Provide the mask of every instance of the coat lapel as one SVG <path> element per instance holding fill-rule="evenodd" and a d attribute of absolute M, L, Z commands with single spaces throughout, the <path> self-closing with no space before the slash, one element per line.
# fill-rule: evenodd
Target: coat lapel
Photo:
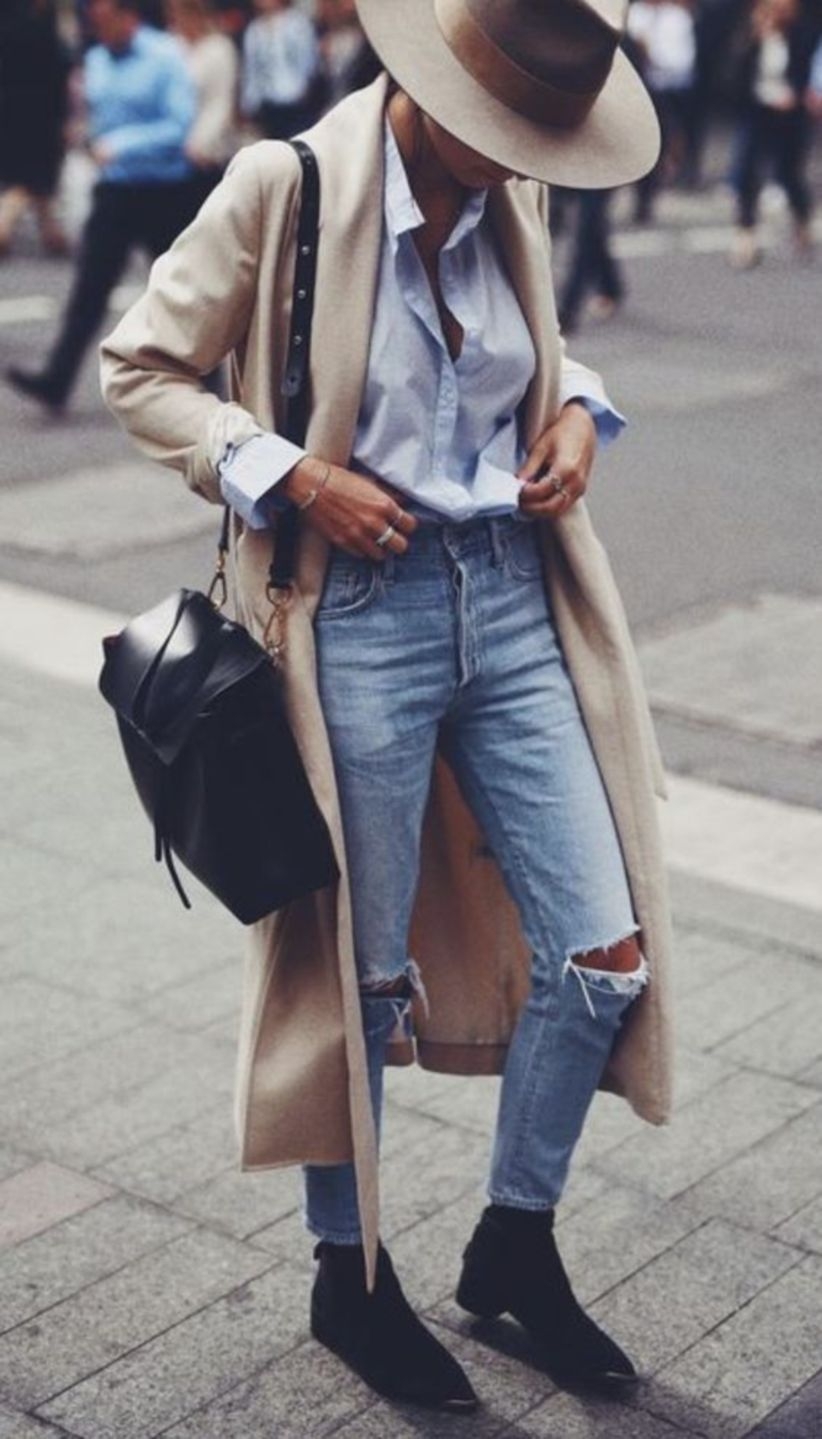
<path fill-rule="evenodd" d="M 308 451 L 343 466 L 349 463 L 367 370 L 371 329 L 378 277 L 383 215 L 382 197 L 384 164 L 382 114 L 386 100 L 387 80 L 384 76 L 306 135 L 317 154 L 321 185 L 321 209 L 316 298 L 311 359 L 311 381 L 314 403 L 306 443 Z M 302 595 L 311 615 L 319 601 L 329 547 L 317 531 L 306 527 L 300 548 L 298 580 Z M 333 243 L 323 244 L 323 231 L 333 215 Z"/>

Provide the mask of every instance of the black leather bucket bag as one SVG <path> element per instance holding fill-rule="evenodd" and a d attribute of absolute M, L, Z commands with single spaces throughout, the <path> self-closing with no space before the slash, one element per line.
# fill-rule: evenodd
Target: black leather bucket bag
<path fill-rule="evenodd" d="M 125 755 L 137 792 L 154 827 L 156 860 L 164 859 L 184 905 L 190 906 L 174 866 L 174 855 L 240 920 L 248 924 L 333 881 L 338 873 L 327 828 L 315 801 L 286 714 L 279 662 L 283 644 L 282 633 L 293 577 L 297 517 L 292 511 L 281 517 L 267 588 L 273 611 L 262 646 L 242 626 L 222 616 L 230 515 L 226 510 L 220 539 L 218 568 L 208 594 L 183 588 L 103 642 L 105 658 L 98 685 L 115 711 Z M 293 142 L 302 164 L 303 179 L 290 344 L 282 390 L 289 403 L 285 433 L 298 444 L 304 442 L 308 409 L 308 362 L 315 278 L 320 185 L 315 157 L 305 142 Z"/>

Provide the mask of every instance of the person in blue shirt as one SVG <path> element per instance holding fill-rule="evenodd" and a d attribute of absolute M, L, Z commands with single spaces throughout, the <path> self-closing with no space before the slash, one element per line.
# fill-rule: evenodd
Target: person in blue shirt
<path fill-rule="evenodd" d="M 11 367 L 6 378 L 17 391 L 58 412 L 65 406 L 85 355 L 107 310 L 108 300 L 135 246 L 143 247 L 153 258 L 167 249 L 192 217 L 192 166 L 183 146 L 195 116 L 195 91 L 179 47 L 170 37 L 142 24 L 138 0 L 90 0 L 87 17 L 98 43 L 87 52 L 84 74 L 90 152 L 100 170 L 81 243 L 75 279 L 58 336 L 43 369 L 37 373 Z"/>

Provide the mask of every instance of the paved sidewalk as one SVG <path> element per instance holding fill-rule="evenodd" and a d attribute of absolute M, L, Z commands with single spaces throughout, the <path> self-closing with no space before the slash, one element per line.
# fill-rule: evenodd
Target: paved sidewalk
<path fill-rule="evenodd" d="M 454 1434 L 512 1439 L 680 1439 L 680 1435 L 805 1439 L 822 1433 L 822 915 L 749 897 L 703 880 L 676 878 L 681 1057 L 678 1116 L 666 1131 L 641 1125 L 620 1101 L 601 1096 L 586 1132 L 562 1216 L 560 1243 L 580 1295 L 635 1356 L 647 1379 L 625 1403 L 566 1396 L 528 1363 L 525 1345 L 506 1322 L 475 1331 L 451 1299 L 460 1252 L 479 1210 L 496 1084 L 403 1071 L 390 1076 L 384 1231 L 408 1292 L 464 1363 L 484 1403 L 472 1420 L 430 1417 L 381 1404 L 307 1335 L 310 1247 L 301 1229 L 295 1171 L 242 1176 L 236 1168 L 230 1100 L 243 933 L 194 885 L 194 913 L 185 915 L 162 871 L 153 871 L 151 834 L 131 795 L 110 715 L 92 690 L 6 666 L 0 706 L 0 983 L 0 1439 L 69 1435 L 121 1439 L 163 1434 L 178 1439 L 293 1439 L 333 1434 L 355 1439 Z"/>

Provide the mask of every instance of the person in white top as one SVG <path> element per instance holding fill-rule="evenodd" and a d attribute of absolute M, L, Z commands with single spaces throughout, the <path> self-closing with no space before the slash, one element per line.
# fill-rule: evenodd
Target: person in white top
<path fill-rule="evenodd" d="M 741 119 L 733 181 L 736 192 L 738 228 L 730 258 L 735 268 L 749 268 L 760 260 L 756 230 L 759 195 L 765 166 L 769 166 L 786 196 L 793 216 L 796 248 L 801 256 L 811 249 L 811 195 L 802 171 L 807 149 L 809 117 L 803 100 L 809 83 L 814 44 L 812 35 L 802 23 L 797 0 L 757 0 L 750 18 L 751 36 L 740 67 Z"/>
<path fill-rule="evenodd" d="M 236 116 L 239 75 L 239 59 L 233 43 L 217 30 L 211 0 L 166 0 L 165 13 L 168 27 L 180 44 L 196 90 L 197 113 L 185 144 L 186 153 L 196 169 L 194 184 L 200 203 L 218 182 L 236 147 Z"/>
<path fill-rule="evenodd" d="M 253 0 L 258 15 L 249 25 L 244 35 L 241 98 L 243 114 L 254 122 L 266 137 L 276 139 L 287 138 L 305 128 L 314 118 L 313 88 L 319 72 L 320 58 L 317 36 L 311 20 L 289 0 Z"/>
<path fill-rule="evenodd" d="M 663 149 L 659 165 L 638 185 L 636 219 L 644 223 L 650 219 L 654 195 L 662 178 L 674 178 L 681 174 L 687 154 L 693 149 L 695 134 L 696 67 L 697 55 L 695 27 L 689 0 L 635 0 L 628 11 L 628 34 L 639 52 L 643 77 L 653 97 L 663 132 Z"/>

